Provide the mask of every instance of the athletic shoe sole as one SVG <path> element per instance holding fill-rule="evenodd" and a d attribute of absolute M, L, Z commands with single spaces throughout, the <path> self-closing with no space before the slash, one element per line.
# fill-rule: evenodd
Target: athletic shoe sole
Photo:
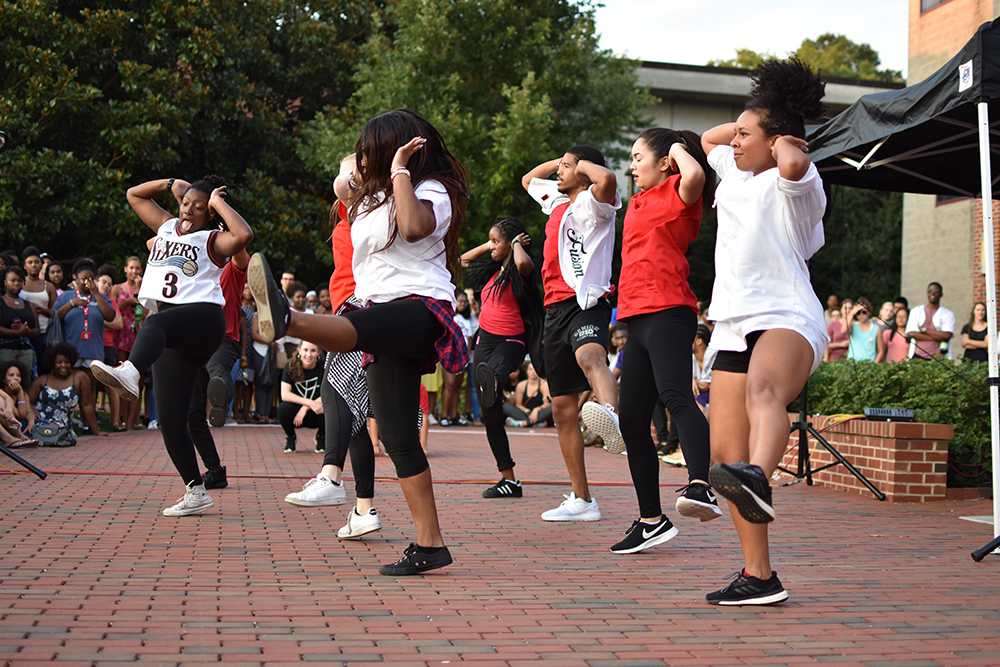
<path fill-rule="evenodd" d="M 102 362 L 98 361 L 94 361 L 91 366 L 90 370 L 94 377 L 100 382 L 110 388 L 121 391 L 128 398 L 133 401 L 138 401 L 138 389 L 125 386 L 119 378 L 113 373 L 111 368 Z"/>
<path fill-rule="evenodd" d="M 576 515 L 568 516 L 556 518 L 552 517 L 546 518 L 544 514 L 541 516 L 542 520 L 552 522 L 583 522 L 598 521 L 602 518 L 600 512 L 586 512 Z"/>
<path fill-rule="evenodd" d="M 207 387 L 207 396 L 210 406 L 209 416 L 208 417 L 210 425 L 214 427 L 221 427 L 225 425 L 226 410 L 227 404 L 227 387 L 225 381 L 217 376 L 209 380 Z"/>
<path fill-rule="evenodd" d="M 207 503 L 192 509 L 171 511 L 171 508 L 167 508 L 163 510 L 163 516 L 174 517 L 187 516 L 201 514 L 206 510 L 214 506 L 214 501 L 210 497 Z"/>
<path fill-rule="evenodd" d="M 783 602 L 789 598 L 787 591 L 784 590 L 770 595 L 754 598 L 739 600 L 720 601 L 715 604 L 721 606 L 748 606 L 753 605 L 758 606 L 771 605 Z"/>
<path fill-rule="evenodd" d="M 601 438 L 604 443 L 604 449 L 613 454 L 619 454 L 625 450 L 625 444 L 618 427 L 606 408 L 593 402 L 588 402 L 583 405 L 580 414 L 584 425 L 595 435 Z"/>
<path fill-rule="evenodd" d="M 627 549 L 616 550 L 612 547 L 610 551 L 617 554 L 628 554 L 637 553 L 664 543 L 676 537 L 679 532 L 675 525 L 668 530 L 647 540 L 638 546 Z"/>
<path fill-rule="evenodd" d="M 750 523 L 769 523 L 775 519 L 774 509 L 751 490 L 737 477 L 723 466 L 718 464 L 711 466 L 709 480 L 712 487 L 716 492 L 735 504 L 742 517 Z"/>
<path fill-rule="evenodd" d="M 310 501 L 292 498 L 290 493 L 283 499 L 290 504 L 302 507 L 316 507 L 342 505 L 342 504 L 346 503 L 346 494 L 342 499 L 331 501 Z"/>
<path fill-rule="evenodd" d="M 349 535 L 341 535 L 338 530 L 337 538 L 343 540 L 355 540 L 359 539 L 365 535 L 375 532 L 379 531 L 381 529 L 381 525 L 366 529 L 360 532 L 355 532 Z"/>
<path fill-rule="evenodd" d="M 273 342 L 275 338 L 275 324 L 272 318 L 267 280 L 270 270 L 266 261 L 261 254 L 255 253 L 251 257 L 247 270 L 247 282 L 257 306 L 257 319 L 259 335 L 268 343 Z"/>
<path fill-rule="evenodd" d="M 721 508 L 716 505 L 704 503 L 686 498 L 682 496 L 677 499 L 675 506 L 678 513 L 686 517 L 699 519 L 703 522 L 719 518 L 722 514 Z"/>
<path fill-rule="evenodd" d="M 475 368 L 475 382 L 480 389 L 482 405 L 484 407 L 491 407 L 496 404 L 497 396 L 497 379 L 491 368 L 484 363 L 479 363 Z"/>

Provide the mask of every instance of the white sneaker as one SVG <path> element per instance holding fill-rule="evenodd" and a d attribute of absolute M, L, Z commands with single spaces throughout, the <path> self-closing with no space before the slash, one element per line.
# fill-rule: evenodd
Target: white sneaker
<path fill-rule="evenodd" d="M 196 485 L 193 483 L 189 485 L 185 494 L 175 505 L 165 508 L 162 513 L 165 516 L 184 516 L 198 514 L 203 512 L 214 505 L 214 501 L 207 493 L 204 484 L 200 484 Z"/>
<path fill-rule="evenodd" d="M 299 506 L 310 507 L 337 505 L 346 503 L 346 493 L 342 484 L 336 484 L 322 475 L 318 475 L 306 483 L 300 491 L 287 494 L 284 499 L 288 503 Z"/>
<path fill-rule="evenodd" d="M 91 371 L 95 379 L 111 388 L 120 390 L 131 400 L 136 401 L 139 397 L 139 386 L 140 374 L 131 362 L 125 361 L 114 368 L 100 361 L 94 360 L 91 366 Z"/>
<path fill-rule="evenodd" d="M 147 426 L 147 430 L 158 430 L 158 421 L 155 419 L 151 420 L 150 420 Z"/>
<path fill-rule="evenodd" d="M 625 450 L 625 444 L 620 432 L 618 415 L 608 406 L 591 401 L 582 406 L 580 414 L 585 427 L 604 442 L 604 450 L 614 454 L 619 454 Z"/>
<path fill-rule="evenodd" d="M 596 498 L 592 498 L 590 502 L 585 501 L 575 496 L 574 491 L 564 496 L 565 500 L 557 507 L 542 513 L 541 518 L 546 521 L 596 521 L 601 519 L 601 515 Z"/>
<path fill-rule="evenodd" d="M 377 510 L 373 508 L 363 515 L 359 515 L 353 507 L 348 515 L 346 524 L 338 530 L 337 535 L 338 539 L 356 539 L 364 535 L 381 529 L 381 523 Z"/>

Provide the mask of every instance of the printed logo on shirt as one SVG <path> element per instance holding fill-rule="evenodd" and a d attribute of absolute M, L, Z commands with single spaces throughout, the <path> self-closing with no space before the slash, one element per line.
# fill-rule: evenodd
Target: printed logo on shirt
<path fill-rule="evenodd" d="M 170 241 L 158 236 L 149 255 L 148 266 L 172 266 L 181 270 L 186 276 L 191 277 L 198 273 L 199 247 L 179 241 Z"/>
<path fill-rule="evenodd" d="M 298 395 L 308 400 L 314 400 L 319 394 L 321 379 L 319 376 L 311 378 L 307 378 L 294 384 L 295 390 Z"/>
<path fill-rule="evenodd" d="M 584 324 L 571 333 L 572 343 L 576 344 L 588 340 L 595 339 L 600 340 L 600 329 L 598 326 L 591 324 Z"/>
<path fill-rule="evenodd" d="M 579 279 L 583 277 L 584 273 L 583 266 L 583 257 L 587 252 L 584 247 L 583 239 L 574 228 L 566 226 L 566 235 L 571 266 L 575 277 Z"/>

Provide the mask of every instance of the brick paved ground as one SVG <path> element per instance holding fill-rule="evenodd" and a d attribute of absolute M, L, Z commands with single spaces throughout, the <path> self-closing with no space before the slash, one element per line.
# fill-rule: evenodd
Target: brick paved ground
<path fill-rule="evenodd" d="M 267 665 L 297 662 L 438 665 L 470 660 L 479 665 L 742 664 L 866 663 L 875 665 L 1000 664 L 1000 558 L 976 566 L 967 553 L 988 539 L 989 527 L 958 520 L 960 514 L 989 514 L 986 501 L 898 506 L 801 484 L 775 491 L 779 520 L 773 534 L 776 566 L 792 596 L 789 604 L 767 609 L 722 609 L 706 606 L 701 597 L 738 567 L 738 546 L 728 518 L 704 525 L 679 519 L 680 537 L 643 555 L 617 558 L 606 551 L 637 513 L 624 458 L 588 449 L 588 463 L 605 519 L 594 524 L 544 524 L 537 517 L 566 491 L 556 440 L 550 435 L 515 435 L 512 446 L 523 479 L 533 481 L 522 500 L 482 500 L 480 487 L 495 474 L 482 431 L 454 429 L 432 433 L 432 463 L 445 534 L 456 560 L 455 566 L 421 578 L 379 577 L 376 564 L 395 559 L 412 535 L 399 489 L 393 481 L 380 481 L 376 489 L 385 527 L 364 543 L 340 543 L 333 537 L 349 506 L 303 510 L 280 501 L 318 469 L 319 454 L 282 455 L 277 428 L 229 428 L 216 432 L 234 486 L 214 493 L 217 504 L 205 517 L 164 518 L 159 510 L 182 492 L 155 432 L 85 439 L 73 450 L 27 450 L 32 460 L 54 473 L 44 482 L 24 474 L 0 474 L 0 662 L 74 664 L 223 662 Z M 663 468 L 664 500 L 671 503 L 682 472 Z M 391 464 L 382 457 L 377 474 L 391 478 Z M 0 472 L 12 469 L 4 458 Z"/>

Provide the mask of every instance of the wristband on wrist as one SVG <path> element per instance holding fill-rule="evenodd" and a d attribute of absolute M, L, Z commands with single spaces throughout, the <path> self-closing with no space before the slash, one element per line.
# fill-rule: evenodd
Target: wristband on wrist
<path fill-rule="evenodd" d="M 174 178 L 169 178 L 167 184 L 167 191 L 172 193 L 172 189 L 176 179 Z"/>
<path fill-rule="evenodd" d="M 390 175 L 390 181 L 394 181 L 395 177 L 399 175 L 404 174 L 409 178 L 413 179 L 410 172 L 406 167 L 399 167 L 391 170 Z"/>

